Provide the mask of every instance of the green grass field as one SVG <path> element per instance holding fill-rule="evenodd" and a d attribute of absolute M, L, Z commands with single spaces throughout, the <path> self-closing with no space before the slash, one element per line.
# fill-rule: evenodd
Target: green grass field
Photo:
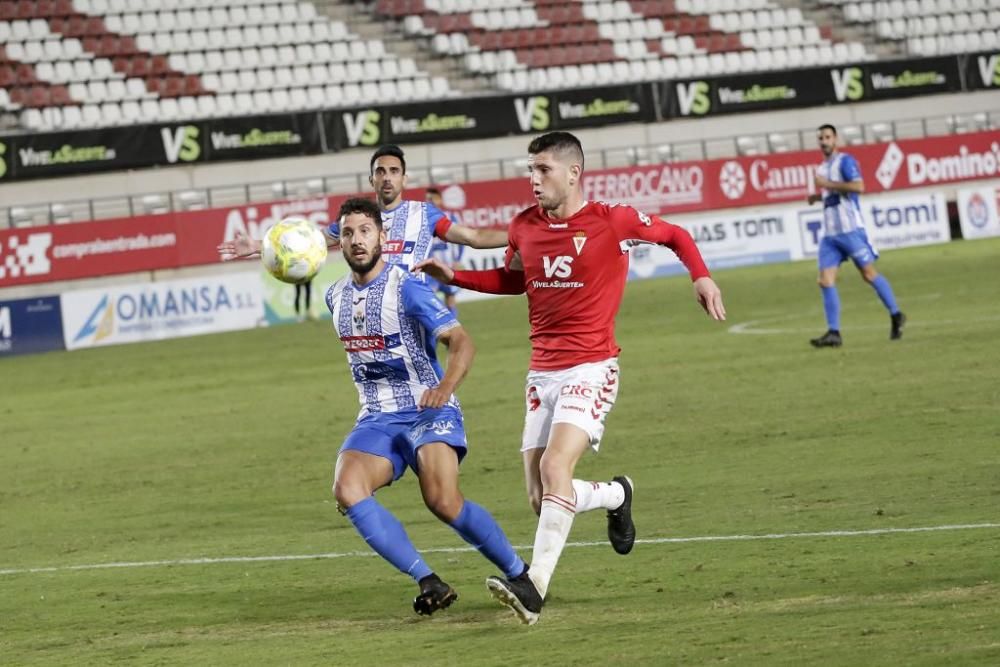
<path fill-rule="evenodd" d="M 888 316 L 852 269 L 841 279 L 845 348 L 814 351 L 806 341 L 825 328 L 811 262 L 719 272 L 730 321 L 718 325 L 701 314 L 683 277 L 630 283 L 618 322 L 623 384 L 600 455 L 584 458 L 578 476 L 603 480 L 627 471 L 638 484 L 634 508 L 640 541 L 630 556 L 618 557 L 604 541 L 605 519 L 599 512 L 578 516 L 539 625 L 525 628 L 489 597 L 482 583 L 493 567 L 423 508 L 413 476 L 380 493 L 438 572 L 459 590 L 459 602 L 431 618 L 416 618 L 410 606 L 416 585 L 374 556 L 335 508 L 329 489 L 336 452 L 357 411 L 357 398 L 328 325 L 318 323 L 0 361 L 0 663 L 7 665 L 695 665 L 998 665 L 1000 656 L 1000 239 L 890 252 L 880 262 L 910 320 L 903 341 L 888 342 Z M 461 314 L 480 351 L 461 393 L 472 447 L 461 474 L 464 492 L 494 513 L 527 558 L 536 522 L 524 496 L 519 447 L 528 346 L 525 300 L 512 298 L 466 304 Z M 183 563 L 187 559 L 316 555 L 301 559 Z M 837 535 L 819 533 L 947 526 L 944 530 Z M 95 568 L 110 563 L 147 565 Z"/>

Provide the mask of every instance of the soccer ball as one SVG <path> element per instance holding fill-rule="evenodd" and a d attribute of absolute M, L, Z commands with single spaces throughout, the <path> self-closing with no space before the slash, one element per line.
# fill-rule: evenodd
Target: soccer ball
<path fill-rule="evenodd" d="M 268 272 L 281 281 L 293 284 L 307 282 L 319 271 L 327 256 L 327 242 L 325 236 L 313 222 L 301 217 L 290 217 L 282 220 L 270 228 L 262 240 L 261 259 Z"/>

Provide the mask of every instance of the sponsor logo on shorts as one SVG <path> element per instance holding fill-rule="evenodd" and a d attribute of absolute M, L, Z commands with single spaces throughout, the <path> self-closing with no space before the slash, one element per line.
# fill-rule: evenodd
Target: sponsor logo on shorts
<path fill-rule="evenodd" d="M 419 438 L 429 431 L 439 436 L 448 435 L 454 432 L 456 425 L 454 421 L 450 420 L 437 420 L 429 424 L 421 424 L 415 427 L 411 431 L 411 436 L 415 439 Z"/>

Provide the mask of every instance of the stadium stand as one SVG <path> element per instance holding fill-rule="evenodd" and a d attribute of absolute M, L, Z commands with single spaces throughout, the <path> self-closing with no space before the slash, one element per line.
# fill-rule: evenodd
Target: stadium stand
<path fill-rule="evenodd" d="M 917 55 L 951 54 L 993 49 L 1000 46 L 1000 3 L 995 0 L 895 0 L 874 2 L 870 0 L 863 2 L 837 2 L 848 24 L 873 27 L 876 39 L 904 42 L 907 52 Z"/>
<path fill-rule="evenodd" d="M 0 110 L 20 112 L 21 124 L 28 130 L 70 129 L 151 121 L 313 109 L 387 98 L 404 100 L 425 99 L 452 94 L 446 79 L 422 72 L 412 58 L 400 58 L 387 52 L 381 39 L 366 40 L 351 32 L 344 23 L 317 14 L 315 6 L 307 2 L 258 2 L 247 0 L 219 3 L 196 0 L 59 0 L 51 1 L 1 0 L 0 15 Z"/>
<path fill-rule="evenodd" d="M 873 56 L 861 42 L 835 41 L 829 28 L 818 26 L 795 7 L 786 8 L 764 0 L 657 0 L 557 2 L 550 0 L 507 0 L 486 3 L 481 0 L 377 0 L 376 12 L 400 21 L 406 34 L 428 38 L 435 53 L 462 57 L 467 72 L 492 77 L 498 89 L 522 91 L 766 70 L 867 60 Z"/>

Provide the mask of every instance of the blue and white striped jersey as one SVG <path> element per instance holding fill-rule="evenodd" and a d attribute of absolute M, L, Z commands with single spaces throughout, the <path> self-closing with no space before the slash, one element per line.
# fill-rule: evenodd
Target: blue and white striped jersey
<path fill-rule="evenodd" d="M 858 193 L 841 193 L 823 189 L 822 193 L 824 210 L 824 235 L 828 236 L 846 233 L 859 229 L 864 229 L 864 222 Z M 850 154 L 835 152 L 818 167 L 818 174 L 834 182 L 848 182 L 862 179 L 859 166 L 855 158 Z"/>
<path fill-rule="evenodd" d="M 378 277 L 365 286 L 357 286 L 350 275 L 331 286 L 326 295 L 326 303 L 332 314 L 333 325 L 345 349 L 361 404 L 360 419 L 370 414 L 416 409 L 418 400 L 427 389 L 438 385 L 443 373 L 436 356 L 436 338 L 442 333 L 459 326 L 459 322 L 422 281 L 413 278 L 400 266 L 388 264 Z M 458 400 L 452 395 L 447 404 L 459 408 Z"/>
<path fill-rule="evenodd" d="M 382 221 L 386 236 L 386 242 L 382 249 L 384 259 L 387 263 L 400 265 L 406 270 L 428 258 L 435 241 L 435 237 L 443 238 L 452 222 L 442 211 L 429 202 L 404 200 L 396 208 L 382 212 Z M 339 220 L 328 225 L 328 230 L 331 236 L 339 238 Z"/>

